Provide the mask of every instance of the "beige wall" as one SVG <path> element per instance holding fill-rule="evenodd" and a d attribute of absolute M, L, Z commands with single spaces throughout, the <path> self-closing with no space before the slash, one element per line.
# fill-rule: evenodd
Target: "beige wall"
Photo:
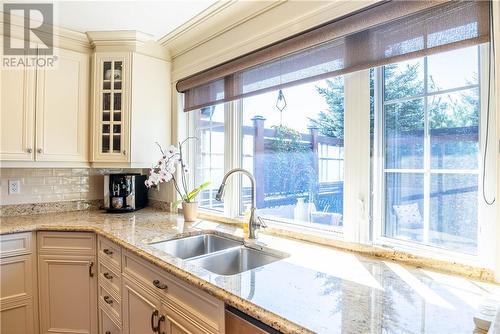
<path fill-rule="evenodd" d="M 45 168 L 41 169 L 23 168 L 0 168 L 0 205 L 40 203 L 81 200 L 103 199 L 103 176 L 98 171 L 87 168 Z M 20 180 L 20 194 L 8 194 L 8 180 Z"/>

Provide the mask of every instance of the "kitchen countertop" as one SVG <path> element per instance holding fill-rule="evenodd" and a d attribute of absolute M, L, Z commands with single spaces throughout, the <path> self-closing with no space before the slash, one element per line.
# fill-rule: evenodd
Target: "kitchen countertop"
<path fill-rule="evenodd" d="M 259 241 L 274 249 L 291 254 L 288 258 L 233 276 L 223 276 L 215 274 L 152 247 L 149 243 L 205 231 L 236 236 L 242 236 L 242 230 L 230 225 L 206 221 L 185 224 L 180 216 L 148 208 L 134 213 L 118 214 L 107 214 L 100 211 L 85 211 L 0 218 L 0 234 L 41 230 L 74 231 L 90 231 L 103 235 L 176 276 L 202 289 L 236 308 L 285 333 L 452 333 L 457 334 L 474 332 L 473 316 L 478 305 L 488 295 L 500 293 L 500 286 L 414 267 L 402 265 L 392 261 L 366 257 L 313 244 L 261 234 Z"/>

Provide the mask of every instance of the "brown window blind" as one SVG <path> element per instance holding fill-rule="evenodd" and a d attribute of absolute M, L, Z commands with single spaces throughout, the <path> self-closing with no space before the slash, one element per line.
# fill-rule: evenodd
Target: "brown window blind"
<path fill-rule="evenodd" d="M 482 43 L 489 41 L 489 1 L 391 1 L 381 3 L 375 6 L 301 34 L 181 80 L 177 84 L 177 90 L 185 94 L 185 112 L 218 103 L 229 101 L 279 88 L 347 73 L 444 51 Z"/>

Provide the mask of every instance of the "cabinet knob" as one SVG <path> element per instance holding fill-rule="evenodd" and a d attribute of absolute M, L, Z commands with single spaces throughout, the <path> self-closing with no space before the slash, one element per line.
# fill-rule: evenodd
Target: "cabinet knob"
<path fill-rule="evenodd" d="M 31 154 L 33 152 L 32 148 L 27 148 L 27 153 Z"/>
<path fill-rule="evenodd" d="M 41 154 L 43 152 L 42 148 L 38 148 L 37 151 L 37 153 Z"/>
<path fill-rule="evenodd" d="M 123 150 L 122 154 L 123 152 L 123 155 L 126 155 L 126 150 Z"/>
<path fill-rule="evenodd" d="M 112 275 L 107 272 L 106 271 L 103 275 L 106 279 L 110 280 L 114 277 Z"/>

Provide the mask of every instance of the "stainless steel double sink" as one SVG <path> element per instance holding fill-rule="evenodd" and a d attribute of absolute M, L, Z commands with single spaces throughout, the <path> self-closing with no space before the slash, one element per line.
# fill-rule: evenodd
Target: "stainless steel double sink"
<path fill-rule="evenodd" d="M 272 250 L 265 250 L 261 247 L 255 248 L 255 245 L 244 245 L 243 241 L 238 241 L 217 235 L 211 234 L 202 234 L 181 238 L 153 243 L 150 245 L 171 255 L 198 265 L 215 274 L 228 276 L 237 274 L 269 264 L 281 260 L 289 255 Z"/>

